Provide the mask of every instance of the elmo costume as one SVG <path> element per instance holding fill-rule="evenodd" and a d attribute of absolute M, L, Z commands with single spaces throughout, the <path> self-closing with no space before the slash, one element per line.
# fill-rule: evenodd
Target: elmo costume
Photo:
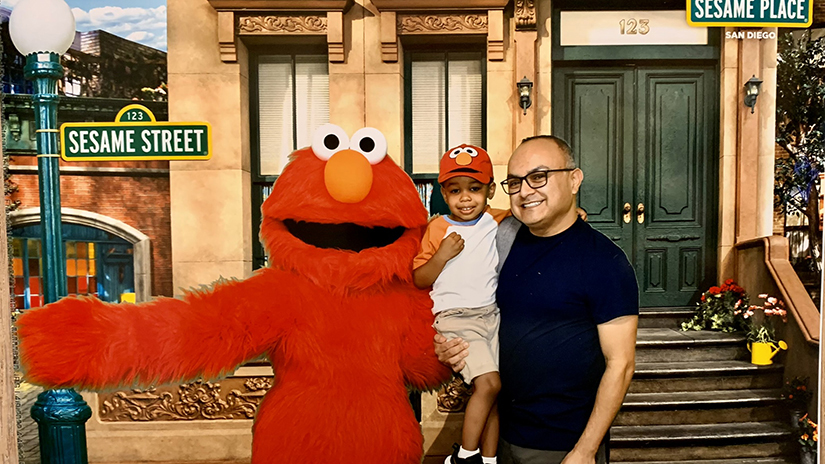
<path fill-rule="evenodd" d="M 346 463 L 419 464 L 422 456 L 422 435 L 409 403 L 406 385 L 429 390 L 448 380 L 451 372 L 434 357 L 431 303 L 426 292 L 412 286 L 411 262 L 418 249 L 427 214 L 409 177 L 386 155 L 387 143 L 381 132 L 367 127 L 356 132 L 350 141 L 342 129 L 329 123 L 315 131 L 312 146 L 295 152 L 262 208 L 261 238 L 269 253 L 270 265 L 242 281 L 219 282 L 212 289 L 187 293 L 183 299 L 160 298 L 145 304 L 107 304 L 94 299 L 72 297 L 25 313 L 18 321 L 21 355 L 28 380 L 49 387 L 74 387 L 93 389 L 187 381 L 199 378 L 212 379 L 233 371 L 239 364 L 265 353 L 275 370 L 275 383 L 261 403 L 253 428 L 252 464 Z"/>

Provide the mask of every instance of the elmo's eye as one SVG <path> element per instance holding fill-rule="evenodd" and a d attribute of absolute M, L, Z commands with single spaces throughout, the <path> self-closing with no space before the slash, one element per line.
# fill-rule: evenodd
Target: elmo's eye
<path fill-rule="evenodd" d="M 336 152 L 349 148 L 349 139 L 345 131 L 337 125 L 331 124 L 325 124 L 316 129 L 314 133 L 311 147 L 316 156 L 320 159 L 325 161 L 331 158 Z"/>
<path fill-rule="evenodd" d="M 473 157 L 476 157 L 478 154 L 477 150 L 471 147 L 466 147 L 462 150 L 467 153 Z"/>
<path fill-rule="evenodd" d="M 462 152 L 462 150 L 461 148 L 457 148 L 451 151 L 449 156 L 454 159 L 455 158 Z"/>
<path fill-rule="evenodd" d="M 358 130 L 353 136 L 351 141 L 350 148 L 359 152 L 365 156 L 371 165 L 378 164 L 387 155 L 387 142 L 383 134 L 375 128 L 367 127 Z"/>

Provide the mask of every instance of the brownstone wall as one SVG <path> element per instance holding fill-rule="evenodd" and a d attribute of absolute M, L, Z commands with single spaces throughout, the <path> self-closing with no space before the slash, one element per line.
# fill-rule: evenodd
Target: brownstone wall
<path fill-rule="evenodd" d="M 813 7 L 813 26 L 825 26 L 825 0 L 814 0 Z"/>
<path fill-rule="evenodd" d="M 79 162 L 65 163 L 61 160 L 61 166 L 102 168 L 107 167 L 155 169 L 165 171 L 159 175 L 150 176 L 131 173 L 124 175 L 77 173 L 61 173 L 61 206 L 95 212 L 119 220 L 150 236 L 152 260 L 152 296 L 173 296 L 172 277 L 170 210 L 170 196 L 168 170 L 168 162 L 163 161 L 147 162 L 101 162 L 87 163 Z M 39 206 L 39 195 L 36 172 L 28 173 L 17 172 L 11 175 L 11 179 L 20 188 L 11 198 L 21 202 L 21 209 Z M 36 159 L 32 156 L 14 156 L 11 161 L 11 166 L 25 166 L 36 165 Z"/>

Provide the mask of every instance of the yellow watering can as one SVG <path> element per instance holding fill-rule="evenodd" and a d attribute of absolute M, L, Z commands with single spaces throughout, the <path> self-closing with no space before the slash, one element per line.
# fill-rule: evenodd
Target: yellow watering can
<path fill-rule="evenodd" d="M 773 363 L 772 358 L 777 354 L 779 350 L 787 350 L 788 346 L 786 342 L 780 341 L 775 344 L 774 343 L 756 342 L 748 344 L 748 348 L 752 355 L 752 364 L 759 365 L 769 365 Z"/>

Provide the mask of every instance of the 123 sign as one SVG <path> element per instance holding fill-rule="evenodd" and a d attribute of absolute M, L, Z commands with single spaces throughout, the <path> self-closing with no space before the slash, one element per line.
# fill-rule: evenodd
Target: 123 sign
<path fill-rule="evenodd" d="M 61 145 L 61 157 L 67 161 L 92 161 L 207 160 L 211 158 L 212 147 L 211 138 L 211 126 L 205 122 L 157 122 L 152 112 L 144 106 L 135 104 L 123 108 L 118 114 L 114 123 L 65 123 L 60 127 Z"/>

